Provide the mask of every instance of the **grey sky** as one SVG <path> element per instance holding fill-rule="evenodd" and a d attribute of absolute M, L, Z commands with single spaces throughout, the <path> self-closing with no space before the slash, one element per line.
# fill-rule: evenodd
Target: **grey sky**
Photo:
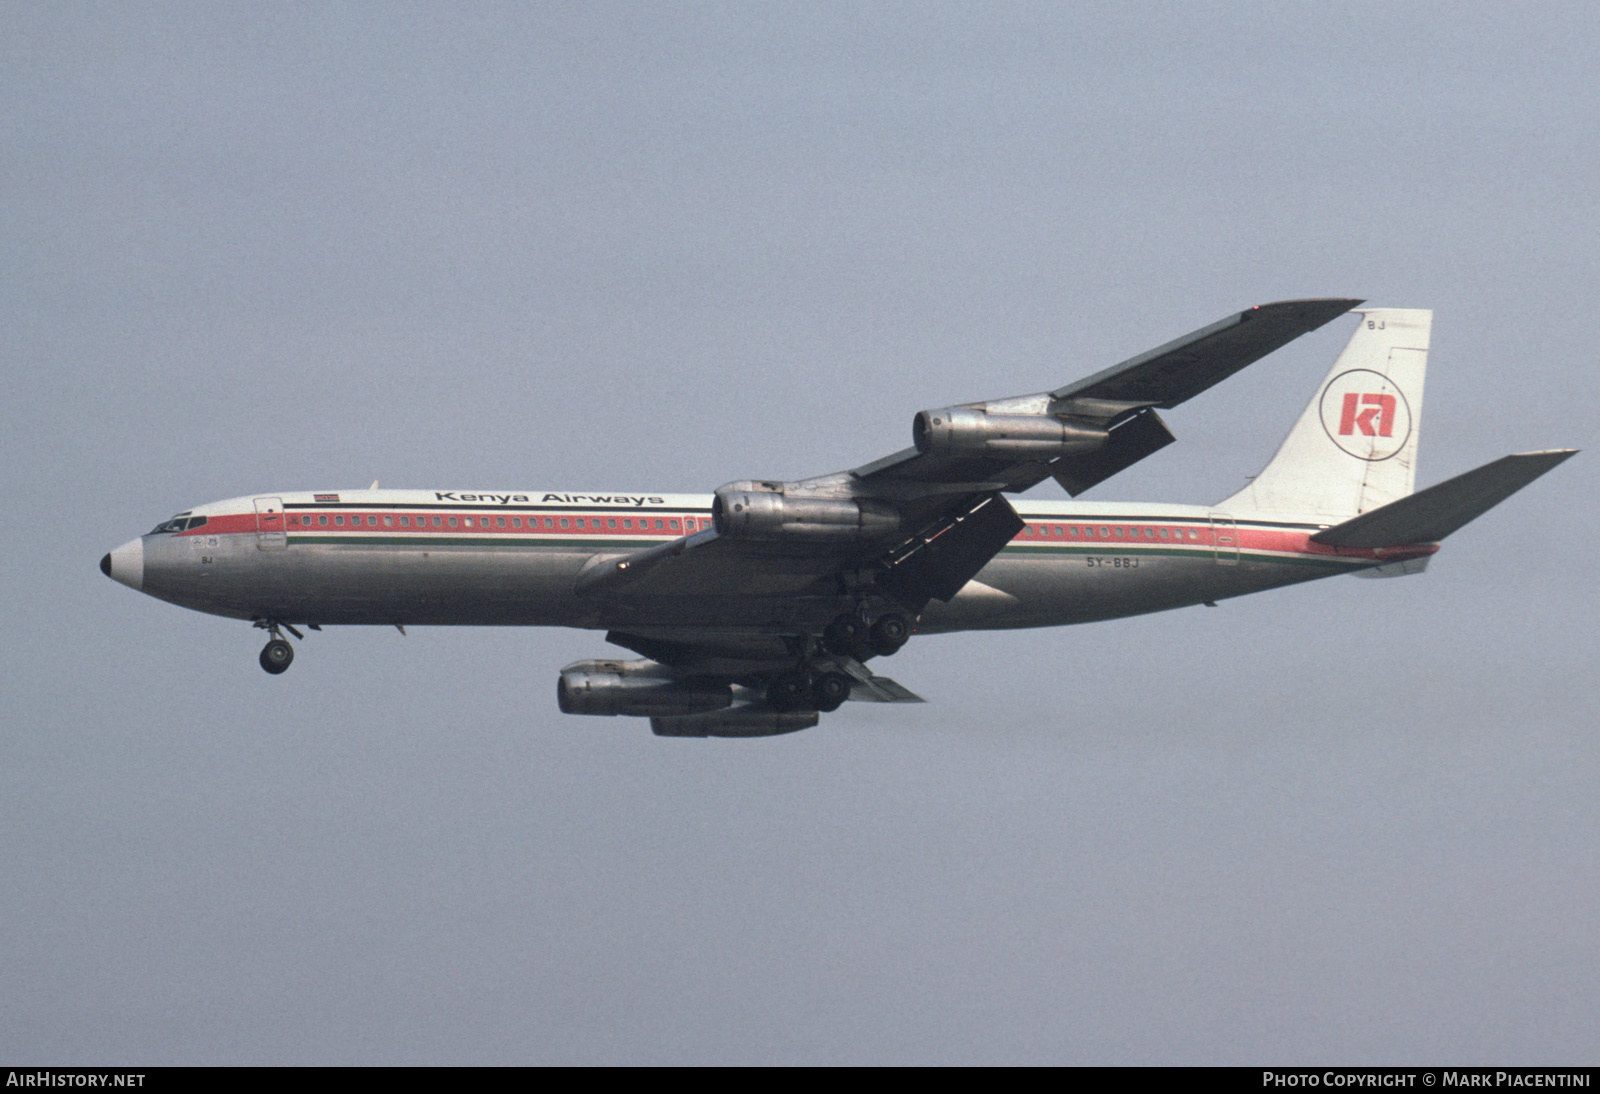
<path fill-rule="evenodd" d="M 1591 549 L 1600 465 L 1586 452 L 1452 539 L 1423 578 L 1327 581 L 1207 608 L 1076 629 L 920 639 L 895 658 L 893 675 L 932 700 L 926 707 L 848 707 L 811 732 L 757 742 L 658 740 L 637 720 L 567 718 L 555 710 L 556 669 L 607 649 L 599 633 L 329 628 L 277 679 L 256 667 L 257 632 L 129 593 L 96 572 L 100 554 L 194 503 L 267 490 L 365 487 L 707 490 L 736 477 L 822 474 L 902 448 L 916 409 L 1060 385 L 1253 303 L 1317 294 L 1436 310 L 1418 483 L 1429 484 L 1514 450 L 1595 445 L 1600 17 L 1591 5 L 1117 5 L 1096 6 L 6 6 L 0 13 L 0 456 L 10 496 L 0 654 L 0 1056 L 18 1062 L 1595 1062 L 1600 1053 L 1600 763 Z M 1347 319 L 1293 345 L 1168 416 L 1181 442 L 1093 491 L 1093 498 L 1212 502 L 1262 466 L 1349 333 Z"/>

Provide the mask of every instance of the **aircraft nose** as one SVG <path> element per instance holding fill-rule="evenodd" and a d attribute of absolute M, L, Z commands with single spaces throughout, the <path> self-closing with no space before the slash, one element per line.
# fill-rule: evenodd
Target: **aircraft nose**
<path fill-rule="evenodd" d="M 142 589 L 144 571 L 143 539 L 134 539 L 110 552 L 101 559 L 100 566 L 102 572 L 116 581 L 136 590 Z"/>

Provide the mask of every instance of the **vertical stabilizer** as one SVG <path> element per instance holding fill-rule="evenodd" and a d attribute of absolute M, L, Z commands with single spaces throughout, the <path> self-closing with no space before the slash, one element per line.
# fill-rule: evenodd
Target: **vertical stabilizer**
<path fill-rule="evenodd" d="M 1363 309 L 1361 323 L 1274 458 L 1247 488 L 1217 506 L 1232 513 L 1264 512 L 1326 517 L 1342 521 L 1412 494 L 1432 311 L 1417 309 Z"/>

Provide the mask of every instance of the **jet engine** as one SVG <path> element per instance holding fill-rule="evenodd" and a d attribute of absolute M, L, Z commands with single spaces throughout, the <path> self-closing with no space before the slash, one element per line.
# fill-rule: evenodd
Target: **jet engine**
<path fill-rule="evenodd" d="M 918 451 L 927 454 L 954 456 L 983 456 L 1044 461 L 1065 455 L 1094 451 L 1104 445 L 1110 435 L 1106 429 L 1045 415 L 991 414 L 979 409 L 952 407 L 918 412 L 913 422 L 913 440 Z"/>
<path fill-rule="evenodd" d="M 889 535 L 899 527 L 899 516 L 891 507 L 866 499 L 785 496 L 779 483 L 736 482 L 718 489 L 711 508 L 717 534 L 730 538 L 757 540 L 797 540 L 809 542 L 851 542 Z"/>
<path fill-rule="evenodd" d="M 811 711 L 778 712 L 762 704 L 743 704 L 734 708 L 678 717 L 652 717 L 651 724 L 653 733 L 659 736 L 688 737 L 760 737 L 780 735 L 814 727 L 819 723 L 819 713 Z"/>
<path fill-rule="evenodd" d="M 729 684 L 674 679 L 663 666 L 651 661 L 592 661 L 573 664 L 562 671 L 558 685 L 558 705 L 563 713 L 594 715 L 674 716 L 715 711 L 732 705 L 732 690 Z"/>

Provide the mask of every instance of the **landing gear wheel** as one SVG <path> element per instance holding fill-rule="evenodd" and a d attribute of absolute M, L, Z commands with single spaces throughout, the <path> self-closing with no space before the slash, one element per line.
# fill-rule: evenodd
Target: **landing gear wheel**
<path fill-rule="evenodd" d="M 805 673 L 797 671 L 783 674 L 773 678 L 768 685 L 767 694 L 767 701 L 776 711 L 790 711 L 800 709 L 811 699 L 811 681 Z"/>
<path fill-rule="evenodd" d="M 259 659 L 262 668 L 270 674 L 280 674 L 288 669 L 294 658 L 294 650 L 286 640 L 280 638 L 269 641 L 261 651 Z"/>
<path fill-rule="evenodd" d="M 819 712 L 830 712 L 839 708 L 850 696 L 853 683 L 850 677 L 842 673 L 829 671 L 819 675 L 812 681 L 811 694 L 812 703 Z"/>
<path fill-rule="evenodd" d="M 911 631 L 911 623 L 907 617 L 895 612 L 891 612 L 882 616 L 872 624 L 869 634 L 870 643 L 875 652 L 887 657 L 898 651 L 909 638 Z"/>
<path fill-rule="evenodd" d="M 827 651 L 839 656 L 853 656 L 856 648 L 863 640 L 866 628 L 859 618 L 851 614 L 844 614 L 834 619 L 824 631 L 822 643 Z"/>

